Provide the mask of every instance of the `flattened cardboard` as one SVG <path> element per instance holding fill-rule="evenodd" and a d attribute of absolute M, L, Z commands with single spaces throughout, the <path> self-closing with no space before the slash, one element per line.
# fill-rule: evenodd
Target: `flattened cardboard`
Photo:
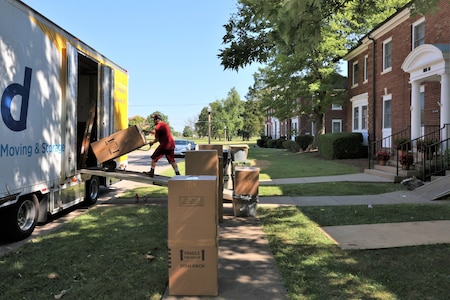
<path fill-rule="evenodd" d="M 95 142 L 91 143 L 91 147 L 99 163 L 103 163 L 103 162 L 117 158 L 141 147 L 146 143 L 145 137 L 139 127 L 135 125 L 123 130 L 121 130 L 107 137 L 101 139 Z"/>

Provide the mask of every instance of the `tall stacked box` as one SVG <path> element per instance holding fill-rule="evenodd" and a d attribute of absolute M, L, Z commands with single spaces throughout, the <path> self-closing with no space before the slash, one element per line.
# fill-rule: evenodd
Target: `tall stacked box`
<path fill-rule="evenodd" d="M 223 200 L 224 178 L 224 173 L 222 169 L 224 162 L 223 163 L 224 158 L 223 145 L 215 144 L 201 144 L 197 146 L 199 150 L 217 150 L 219 168 L 218 166 L 218 182 L 219 186 L 218 187 L 218 212 L 219 222 L 223 222 Z"/>
<path fill-rule="evenodd" d="M 208 150 L 201 150 L 202 145 L 199 145 L 199 150 L 193 151 L 187 151 L 185 155 L 185 175 L 208 175 L 217 176 L 218 180 L 217 185 L 217 204 L 218 212 L 217 210 L 218 221 L 221 222 L 223 221 L 223 182 L 221 185 L 221 178 L 219 170 L 219 159 L 217 150 L 212 148 Z"/>
<path fill-rule="evenodd" d="M 168 181 L 168 237 L 169 259 L 169 295 L 186 296 L 218 296 L 218 231 L 217 208 L 217 176 L 186 176 L 175 176 Z"/>

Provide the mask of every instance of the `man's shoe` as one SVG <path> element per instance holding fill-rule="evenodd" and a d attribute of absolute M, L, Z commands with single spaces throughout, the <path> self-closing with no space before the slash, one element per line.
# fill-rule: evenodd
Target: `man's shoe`
<path fill-rule="evenodd" d="M 180 172 L 175 172 L 176 175 L 180 175 Z"/>
<path fill-rule="evenodd" d="M 149 172 L 143 172 L 144 174 L 150 177 L 154 177 L 154 170 L 150 170 Z"/>

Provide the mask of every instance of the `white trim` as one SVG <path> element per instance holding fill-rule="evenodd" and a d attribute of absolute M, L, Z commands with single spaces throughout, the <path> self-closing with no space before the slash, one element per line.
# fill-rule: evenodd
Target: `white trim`
<path fill-rule="evenodd" d="M 417 80 L 422 81 L 431 77 L 446 74 L 450 74 L 450 56 L 448 52 L 445 54 L 438 48 L 436 46 L 429 44 L 424 44 L 414 49 L 405 59 L 401 67 L 405 72 L 410 73 L 410 83 Z"/>

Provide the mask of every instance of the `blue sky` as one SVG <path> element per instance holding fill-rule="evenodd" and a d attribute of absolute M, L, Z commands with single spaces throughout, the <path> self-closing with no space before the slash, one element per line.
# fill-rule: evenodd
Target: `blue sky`
<path fill-rule="evenodd" d="M 253 73 L 257 72 L 258 65 L 252 65 L 239 71 L 223 70 L 217 55 L 222 46 L 222 38 L 225 32 L 223 26 L 228 21 L 231 14 L 237 10 L 235 0 L 154 0 L 142 1 L 132 0 L 126 1 L 92 0 L 63 1 L 59 0 L 24 0 L 25 3 L 127 70 L 129 75 L 129 117 L 139 115 L 145 117 L 157 110 L 168 116 L 171 126 L 177 131 L 181 132 L 185 126 L 195 122 L 202 108 L 207 107 L 209 103 L 226 98 L 229 91 L 234 87 L 243 99 L 253 82 Z"/>

